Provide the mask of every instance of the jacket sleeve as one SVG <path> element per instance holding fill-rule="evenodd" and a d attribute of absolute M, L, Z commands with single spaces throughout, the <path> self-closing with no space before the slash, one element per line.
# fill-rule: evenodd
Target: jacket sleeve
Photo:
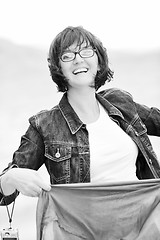
<path fill-rule="evenodd" d="M 44 162 L 44 145 L 43 140 L 35 125 L 33 125 L 31 121 L 28 129 L 25 134 L 25 135 L 22 136 L 20 145 L 18 149 L 14 153 L 12 162 L 9 163 L 8 167 L 4 170 L 0 176 L 2 175 L 11 168 L 14 167 L 27 168 L 35 170 L 37 170 L 41 167 Z M 8 196 L 4 196 L 0 190 L 0 205 L 5 205 L 5 203 L 9 204 L 14 201 L 14 200 L 18 194 L 18 191 L 14 192 L 12 195 Z"/>
<path fill-rule="evenodd" d="M 116 88 L 112 88 L 100 92 L 100 94 L 108 100 L 115 106 L 125 115 L 130 115 L 134 105 L 134 112 L 138 114 L 142 121 L 145 125 L 146 126 L 148 135 L 159 136 L 160 136 L 160 110 L 157 108 L 153 107 L 151 108 L 141 104 L 134 102 L 134 100 L 131 94 L 121 89 Z"/>
<path fill-rule="evenodd" d="M 160 111 L 159 109 L 154 107 L 150 108 L 144 105 L 143 105 L 136 103 L 135 102 L 137 110 L 137 111 L 141 119 L 145 125 L 146 126 L 148 135 L 159 136 L 160 136 Z"/>
<path fill-rule="evenodd" d="M 3 206 L 11 204 L 16 198 L 18 196 L 19 192 L 16 190 L 14 193 L 8 196 L 4 196 L 0 191 L 0 206 Z"/>
<path fill-rule="evenodd" d="M 41 135 L 36 127 L 37 126 L 32 125 L 32 121 L 26 133 L 22 136 L 20 145 L 17 151 L 15 151 L 13 155 L 13 159 L 12 164 L 14 164 L 18 166 L 18 167 L 27 168 L 35 170 L 37 170 L 41 167 L 44 162 L 44 153 L 45 149 L 43 140 Z"/>

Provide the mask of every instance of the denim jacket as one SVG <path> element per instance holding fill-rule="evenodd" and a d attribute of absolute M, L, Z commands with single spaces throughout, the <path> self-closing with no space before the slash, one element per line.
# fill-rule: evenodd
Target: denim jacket
<path fill-rule="evenodd" d="M 19 167 L 38 170 L 44 163 L 49 173 L 51 184 L 57 184 L 90 182 L 90 152 L 88 136 L 88 132 L 84 123 L 79 118 L 67 100 L 67 93 L 65 93 L 57 106 L 54 107 L 50 110 L 42 111 L 33 116 L 29 119 L 30 125 L 24 136 L 22 136 L 20 147 L 14 154 L 12 163 L 9 165 L 16 165 Z M 160 166 L 150 141 L 148 135 L 160 136 L 160 110 L 153 108 L 149 108 L 143 105 L 138 104 L 133 101 L 132 96 L 128 93 L 119 89 L 112 88 L 96 93 L 97 100 L 102 104 L 111 119 L 117 123 L 133 140 L 137 145 L 139 149 L 139 152 L 136 163 L 136 174 L 139 179 L 160 178 Z"/>

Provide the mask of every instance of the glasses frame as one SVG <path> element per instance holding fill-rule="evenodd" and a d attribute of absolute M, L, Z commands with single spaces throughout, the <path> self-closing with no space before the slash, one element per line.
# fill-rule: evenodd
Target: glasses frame
<path fill-rule="evenodd" d="M 77 51 L 68 51 L 69 53 L 73 53 L 74 55 L 73 59 L 65 61 L 62 59 L 62 57 L 64 53 L 60 56 L 60 59 L 64 62 L 69 62 L 73 61 L 76 57 L 76 56 L 78 53 L 80 57 L 83 58 L 89 58 L 93 57 L 95 52 L 96 52 L 96 49 L 90 48 L 83 48 Z M 88 57 L 87 55 L 87 57 L 81 56 L 81 51 L 85 50 L 88 49 L 89 49 L 93 51 L 93 54 L 92 55 Z"/>

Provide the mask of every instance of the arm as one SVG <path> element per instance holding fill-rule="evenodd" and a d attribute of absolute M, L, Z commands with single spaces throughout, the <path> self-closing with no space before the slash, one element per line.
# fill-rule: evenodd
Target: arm
<path fill-rule="evenodd" d="M 130 114 L 130 107 L 132 108 L 133 104 L 134 106 L 136 111 L 140 117 L 142 121 L 145 125 L 146 126 L 148 135 L 159 136 L 160 136 L 160 110 L 157 108 L 150 108 L 144 105 L 134 102 L 134 100 L 131 94 L 126 91 L 119 89 L 115 88 L 111 88 L 100 92 L 99 94 L 101 95 L 115 106 L 116 106 L 125 116 L 126 112 Z"/>
<path fill-rule="evenodd" d="M 30 196 L 38 196 L 42 188 L 47 191 L 50 190 L 50 186 L 42 181 L 36 170 L 38 170 L 44 162 L 44 146 L 43 141 L 41 136 L 35 127 L 31 123 L 25 135 L 22 137 L 20 146 L 16 152 L 14 153 L 12 163 L 10 163 L 8 168 L 4 172 L 1 176 L 1 188 L 2 188 L 1 192 L 0 197 L 2 201 L 1 205 L 3 205 L 3 195 L 8 196 L 7 198 L 9 203 L 12 202 L 17 195 L 17 191 L 18 191 L 25 195 Z M 12 166 L 18 166 L 15 168 Z M 3 194 L 2 193 L 3 190 Z"/>
<path fill-rule="evenodd" d="M 143 105 L 136 103 L 136 107 L 139 115 L 143 122 L 146 126 L 147 127 L 147 131 L 148 135 L 159 136 L 160 136 L 160 110 L 156 108 L 150 108 L 144 105 Z"/>

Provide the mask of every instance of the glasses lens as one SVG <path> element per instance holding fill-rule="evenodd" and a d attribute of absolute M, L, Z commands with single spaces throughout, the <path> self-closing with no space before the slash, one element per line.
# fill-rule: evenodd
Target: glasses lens
<path fill-rule="evenodd" d="M 83 58 L 89 58 L 93 56 L 94 54 L 94 50 L 91 48 L 87 48 L 83 49 L 77 52 L 66 52 L 62 54 L 61 59 L 63 62 L 68 62 L 74 60 L 77 53 L 79 53 L 79 55 Z"/>
<path fill-rule="evenodd" d="M 63 53 L 62 57 L 61 55 L 61 60 L 64 62 L 68 62 L 73 60 L 75 55 L 73 52 L 65 52 L 67 53 Z"/>
<path fill-rule="evenodd" d="M 82 49 L 80 52 L 80 56 L 84 58 L 88 58 L 93 56 L 94 54 L 94 53 L 93 49 L 89 48 L 87 49 Z"/>

